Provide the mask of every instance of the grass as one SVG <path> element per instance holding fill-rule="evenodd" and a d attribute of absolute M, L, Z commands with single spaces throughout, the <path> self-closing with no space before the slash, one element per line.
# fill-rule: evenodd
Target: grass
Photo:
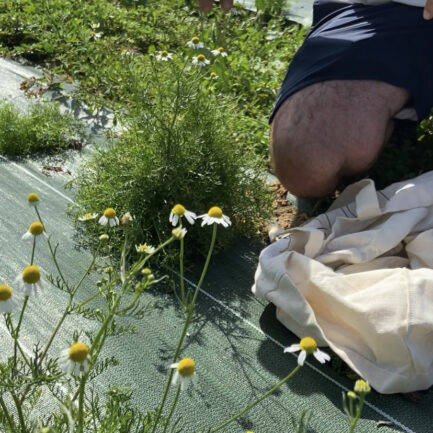
<path fill-rule="evenodd" d="M 75 148 L 83 142 L 85 137 L 83 125 L 71 115 L 61 113 L 57 105 L 50 103 L 37 103 L 31 104 L 27 111 L 23 113 L 10 103 L 0 101 L 0 153 L 11 156 L 19 156 L 37 153 L 37 152 L 50 153 L 61 151 L 73 147 Z"/>

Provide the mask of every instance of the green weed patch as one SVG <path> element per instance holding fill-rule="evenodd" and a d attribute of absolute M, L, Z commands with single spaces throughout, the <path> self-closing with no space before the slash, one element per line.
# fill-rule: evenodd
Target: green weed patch
<path fill-rule="evenodd" d="M 57 152 L 65 149 L 81 147 L 85 137 L 83 125 L 71 115 L 61 113 L 57 105 L 50 103 L 38 103 L 32 104 L 26 113 L 23 113 L 11 104 L 4 102 L 0 102 L 0 153 L 13 156 L 19 156 L 31 154 L 38 152 L 49 153 Z"/>

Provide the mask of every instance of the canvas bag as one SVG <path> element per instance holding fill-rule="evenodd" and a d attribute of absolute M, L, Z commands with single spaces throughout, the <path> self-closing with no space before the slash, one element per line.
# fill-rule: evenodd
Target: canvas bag
<path fill-rule="evenodd" d="M 277 319 L 299 337 L 311 336 L 321 345 L 327 345 L 380 393 L 407 392 L 429 388 L 433 383 L 433 172 L 429 172 L 411 180 L 393 184 L 381 191 L 376 191 L 373 180 L 367 179 L 351 185 L 343 191 L 327 213 L 320 215 L 301 227 L 292 229 L 261 252 L 252 290 L 257 296 L 263 297 L 277 305 Z"/>

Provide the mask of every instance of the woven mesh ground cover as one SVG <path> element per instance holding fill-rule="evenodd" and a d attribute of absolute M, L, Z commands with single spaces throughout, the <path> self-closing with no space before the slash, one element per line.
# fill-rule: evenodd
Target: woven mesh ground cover
<path fill-rule="evenodd" d="M 214 424 L 240 408 L 268 389 L 296 365 L 296 358 L 283 352 L 281 348 L 298 340 L 276 321 L 273 308 L 254 297 L 250 291 L 259 251 L 262 246 L 250 242 L 240 241 L 230 251 L 213 259 L 207 279 L 197 303 L 197 317 L 190 332 L 183 354 L 196 360 L 200 386 L 188 394 L 183 394 L 178 411 L 184 415 L 178 425 L 182 432 L 189 433 Z M 34 217 L 26 202 L 27 193 L 38 192 L 42 200 L 40 209 L 45 221 L 47 231 L 60 243 L 59 254 L 62 266 L 68 279 L 76 282 L 90 261 L 90 254 L 76 247 L 74 226 L 66 216 L 65 207 L 73 201 L 72 192 L 63 190 L 68 175 L 46 176 L 40 173 L 45 161 L 26 161 L 16 162 L 0 159 L 0 180 L 2 187 L 0 198 L 1 281 L 10 283 L 28 262 L 31 247 L 20 239 Z M 107 383 L 130 384 L 134 390 L 134 402 L 143 409 L 155 407 L 160 397 L 171 356 L 182 326 L 181 316 L 173 297 L 163 284 L 145 294 L 144 301 L 152 305 L 149 314 L 136 324 L 137 331 L 135 335 L 109 340 L 105 352 L 108 357 L 115 353 L 121 364 L 99 376 L 96 387 L 102 391 Z M 241 433 L 248 429 L 258 433 L 286 433 L 294 431 L 297 420 L 304 409 L 314 409 L 310 433 L 340 433 L 348 430 L 347 421 L 341 407 L 341 393 L 344 388 L 351 388 L 354 383 L 327 365 L 322 366 L 312 360 L 278 393 L 250 412 L 241 422 L 226 428 L 224 432 Z M 412 403 L 399 396 L 383 396 L 373 392 L 370 396 L 357 432 L 363 433 L 403 431 L 421 433 L 431 433 L 433 424 L 432 393 L 426 393 L 420 403 Z M 47 284 L 46 291 L 30 303 L 25 323 L 23 344 L 29 349 L 36 341 L 43 341 L 61 313 L 64 296 Z M 52 346 L 52 355 L 58 354 L 69 343 L 74 329 L 83 330 L 96 326 L 75 316 L 69 321 Z M 2 317 L 0 323 L 0 358 L 5 359 L 9 342 Z M 43 270 L 52 271 L 52 266 L 47 254 L 40 255 L 37 251 L 36 262 Z M 377 428 L 375 423 L 380 420 L 395 420 L 394 426 Z M 52 407 L 43 401 L 38 407 L 41 414 L 48 413 Z M 83 287 L 83 296 L 93 293 L 94 286 L 88 284 Z M 196 281 L 197 274 L 189 276 L 192 282 Z"/>

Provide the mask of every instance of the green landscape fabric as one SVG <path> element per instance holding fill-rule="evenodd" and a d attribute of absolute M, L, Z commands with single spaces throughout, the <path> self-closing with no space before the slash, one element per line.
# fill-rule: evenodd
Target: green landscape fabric
<path fill-rule="evenodd" d="M 260 245 L 240 240 L 230 251 L 216 256 L 213 261 L 197 306 L 197 315 L 182 354 L 196 360 L 200 386 L 182 395 L 178 413 L 184 414 L 178 425 L 183 432 L 193 432 L 216 423 L 236 411 L 268 389 L 296 366 L 296 358 L 283 352 L 281 348 L 298 340 L 277 322 L 272 308 L 252 295 L 250 291 Z M 41 176 L 32 165 L 19 164 L 3 161 L 0 167 L 1 194 L 0 237 L 3 245 L 1 275 L 2 281 L 11 282 L 28 262 L 31 247 L 20 239 L 34 216 L 26 201 L 27 194 L 32 190 L 41 196 L 41 210 L 48 232 L 60 243 L 59 252 L 60 263 L 68 278 L 75 282 L 84 271 L 90 260 L 90 254 L 77 247 L 73 225 L 64 212 L 71 199 L 60 187 L 63 180 Z M 155 407 L 161 395 L 173 351 L 181 330 L 182 318 L 175 299 L 166 286 L 162 283 L 145 294 L 143 301 L 150 306 L 148 315 L 136 323 L 137 334 L 110 339 L 105 350 L 105 356 L 115 355 L 120 361 L 119 366 L 111 368 L 98 378 L 97 387 L 101 392 L 108 383 L 132 386 L 136 405 L 143 409 Z M 311 408 L 313 412 L 310 431 L 320 433 L 347 432 L 347 420 L 341 408 L 341 385 L 351 389 L 353 383 L 327 365 L 322 366 L 311 360 L 312 368 L 307 365 L 273 397 L 256 407 L 238 423 L 226 428 L 224 432 L 244 432 L 247 428 L 257 432 L 292 432 L 303 410 Z M 428 393 L 420 403 L 407 402 L 400 396 L 382 396 L 372 392 L 367 401 L 408 428 L 382 427 L 381 432 L 402 431 L 425 433 L 430 432 L 433 419 L 431 411 L 432 396 Z M 37 341 L 43 341 L 59 316 L 64 296 L 46 282 L 44 291 L 29 304 L 23 343 L 28 349 Z M 54 342 L 51 352 L 55 356 L 70 343 L 73 330 L 88 329 L 95 325 L 75 316 Z M 387 418 L 367 405 L 357 432 L 377 432 L 376 422 Z M 47 271 L 53 270 L 46 252 L 42 255 L 37 251 L 35 263 Z M 82 291 L 83 296 L 93 293 L 94 285 L 85 284 Z M 2 330 L 1 344 L 4 348 L 8 338 Z M 51 405 L 40 405 L 42 412 L 51 410 Z"/>
<path fill-rule="evenodd" d="M 250 291 L 260 250 L 264 246 L 252 241 L 241 240 L 228 251 L 213 257 L 208 275 L 197 302 L 197 314 L 181 356 L 192 357 L 197 362 L 198 387 L 182 394 L 177 414 L 182 414 L 178 424 L 179 431 L 190 433 L 214 425 L 240 409 L 270 388 L 296 366 L 296 357 L 283 353 L 283 347 L 299 340 L 276 321 L 273 307 L 253 296 Z M 40 209 L 47 231 L 55 242 L 59 242 L 59 260 L 67 279 L 74 283 L 79 279 L 92 259 L 90 253 L 79 247 L 73 223 L 65 213 L 67 206 L 73 203 L 73 191 L 64 190 L 64 185 L 71 177 L 64 173 L 47 176 L 42 173 L 46 158 L 11 161 L 1 157 L 0 162 L 0 226 L 1 256 L 0 279 L 10 285 L 29 260 L 31 245 L 20 239 L 36 216 L 27 203 L 27 193 L 36 191 L 41 197 Z M 104 356 L 117 356 L 120 365 L 111 368 L 97 378 L 95 386 L 102 393 L 108 384 L 131 385 L 135 404 L 144 411 L 157 405 L 162 393 L 172 355 L 181 330 L 182 316 L 170 284 L 162 282 L 147 292 L 142 302 L 149 305 L 149 312 L 141 321 L 131 321 L 136 327 L 136 334 L 108 339 Z M 296 431 L 295 426 L 304 410 L 313 409 L 309 433 L 342 433 L 348 431 L 348 423 L 341 404 L 341 390 L 352 388 L 353 382 L 327 365 L 323 366 L 310 359 L 306 366 L 276 394 L 256 407 L 239 421 L 226 428 L 224 432 L 242 433 L 249 429 L 257 433 L 287 433 Z M 367 405 L 357 429 L 360 433 L 400 431 L 426 433 L 433 431 L 432 392 L 426 393 L 418 404 L 399 396 L 379 395 L 373 391 L 367 398 Z M 38 341 L 43 343 L 60 315 L 65 296 L 46 282 L 44 290 L 29 303 L 23 330 L 23 344 L 29 350 Z M 75 316 L 70 318 L 51 346 L 51 355 L 56 356 L 71 343 L 73 330 L 83 331 L 95 328 L 96 324 Z M 46 247 L 39 246 L 36 255 L 36 262 L 46 273 L 54 270 Z M 6 356 L 10 341 L 0 318 L 0 360 Z M 49 398 L 43 398 L 37 407 L 39 416 L 47 415 L 54 407 Z M 81 296 L 92 294 L 95 289 L 94 282 L 99 276 L 93 276 L 82 288 Z M 376 428 L 377 421 L 396 420 L 395 426 Z M 198 263 L 188 278 L 194 284 L 201 269 Z M 66 157 L 66 166 L 75 167 L 77 152 Z M 194 248 L 186 237 L 186 248 Z"/>

